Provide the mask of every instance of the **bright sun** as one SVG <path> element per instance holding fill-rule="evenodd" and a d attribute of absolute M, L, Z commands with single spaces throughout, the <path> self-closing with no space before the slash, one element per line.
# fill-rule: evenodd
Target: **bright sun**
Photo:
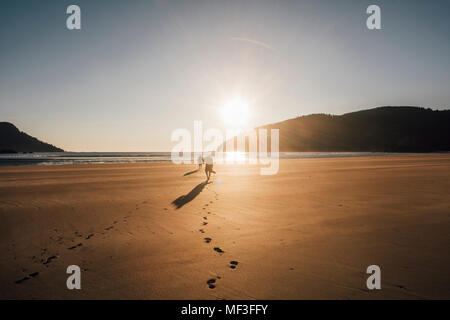
<path fill-rule="evenodd" d="M 246 124 L 249 116 L 249 110 L 248 105 L 245 101 L 240 98 L 235 97 L 229 100 L 225 103 L 221 110 L 221 114 L 223 119 L 228 125 L 235 126 L 242 126 Z"/>

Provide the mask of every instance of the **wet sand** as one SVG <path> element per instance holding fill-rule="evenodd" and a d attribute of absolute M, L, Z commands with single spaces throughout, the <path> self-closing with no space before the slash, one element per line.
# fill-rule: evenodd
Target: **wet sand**
<path fill-rule="evenodd" d="M 211 183 L 206 184 L 204 172 L 189 173 L 196 167 L 166 163 L 4 167 L 0 168 L 0 299 L 364 299 L 423 299 L 450 298 L 450 261 L 448 250 L 450 243 L 450 154 L 414 155 L 319 159 L 281 160 L 279 174 L 272 176 L 260 176 L 258 166 L 240 165 L 218 165 Z M 366 286 L 366 267 L 373 264 L 381 266 L 381 290 L 368 290 Z M 66 267 L 77 264 L 81 269 L 81 290 L 68 290 L 66 286 Z"/>

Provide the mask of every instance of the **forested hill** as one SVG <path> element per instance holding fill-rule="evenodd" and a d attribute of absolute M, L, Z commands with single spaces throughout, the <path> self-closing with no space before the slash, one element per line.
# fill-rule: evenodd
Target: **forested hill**
<path fill-rule="evenodd" d="M 63 150 L 52 145 L 41 141 L 23 132 L 19 131 L 17 127 L 12 124 L 8 122 L 0 122 L 0 153 L 28 152 L 62 152 Z"/>

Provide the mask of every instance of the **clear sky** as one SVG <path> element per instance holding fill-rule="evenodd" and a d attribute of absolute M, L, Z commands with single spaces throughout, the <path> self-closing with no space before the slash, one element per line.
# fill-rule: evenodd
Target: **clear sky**
<path fill-rule="evenodd" d="M 205 128 L 226 128 L 220 110 L 229 99 L 238 96 L 247 101 L 250 111 L 247 125 L 261 125 L 312 113 L 342 114 L 351 111 L 385 105 L 413 105 L 447 110 L 450 105 L 450 1 L 374 1 L 227 0 L 91 1 L 42 1 L 3 0 L 0 6 L 0 121 L 11 121 L 22 130 L 45 141 L 71 151 L 167 151 L 174 144 L 170 142 L 171 132 L 178 127 L 193 130 L 193 120 L 202 120 Z M 66 7 L 74 3 L 81 7 L 82 30 L 69 31 L 66 27 Z M 366 25 L 366 9 L 371 3 L 381 6 L 382 30 L 367 30 Z"/>

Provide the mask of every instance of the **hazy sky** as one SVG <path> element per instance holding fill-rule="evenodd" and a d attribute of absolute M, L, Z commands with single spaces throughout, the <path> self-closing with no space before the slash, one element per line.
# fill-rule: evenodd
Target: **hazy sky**
<path fill-rule="evenodd" d="M 193 129 L 193 120 L 203 120 L 204 127 L 225 128 L 219 110 L 230 97 L 240 96 L 249 102 L 250 114 L 249 125 L 260 125 L 312 113 L 329 113 L 338 114 L 383 105 L 415 105 L 447 110 L 450 105 L 450 1 L 374 1 L 227 0 L 93 1 L 39 1 L 3 0 L 0 9 L 0 121 L 9 121 L 28 133 L 67 150 L 80 151 L 163 151 L 171 149 L 170 134 L 176 128 Z M 69 31 L 66 27 L 66 7 L 74 3 L 81 7 L 82 30 Z M 367 30 L 366 25 L 366 9 L 371 3 L 381 6 L 382 30 Z"/>

